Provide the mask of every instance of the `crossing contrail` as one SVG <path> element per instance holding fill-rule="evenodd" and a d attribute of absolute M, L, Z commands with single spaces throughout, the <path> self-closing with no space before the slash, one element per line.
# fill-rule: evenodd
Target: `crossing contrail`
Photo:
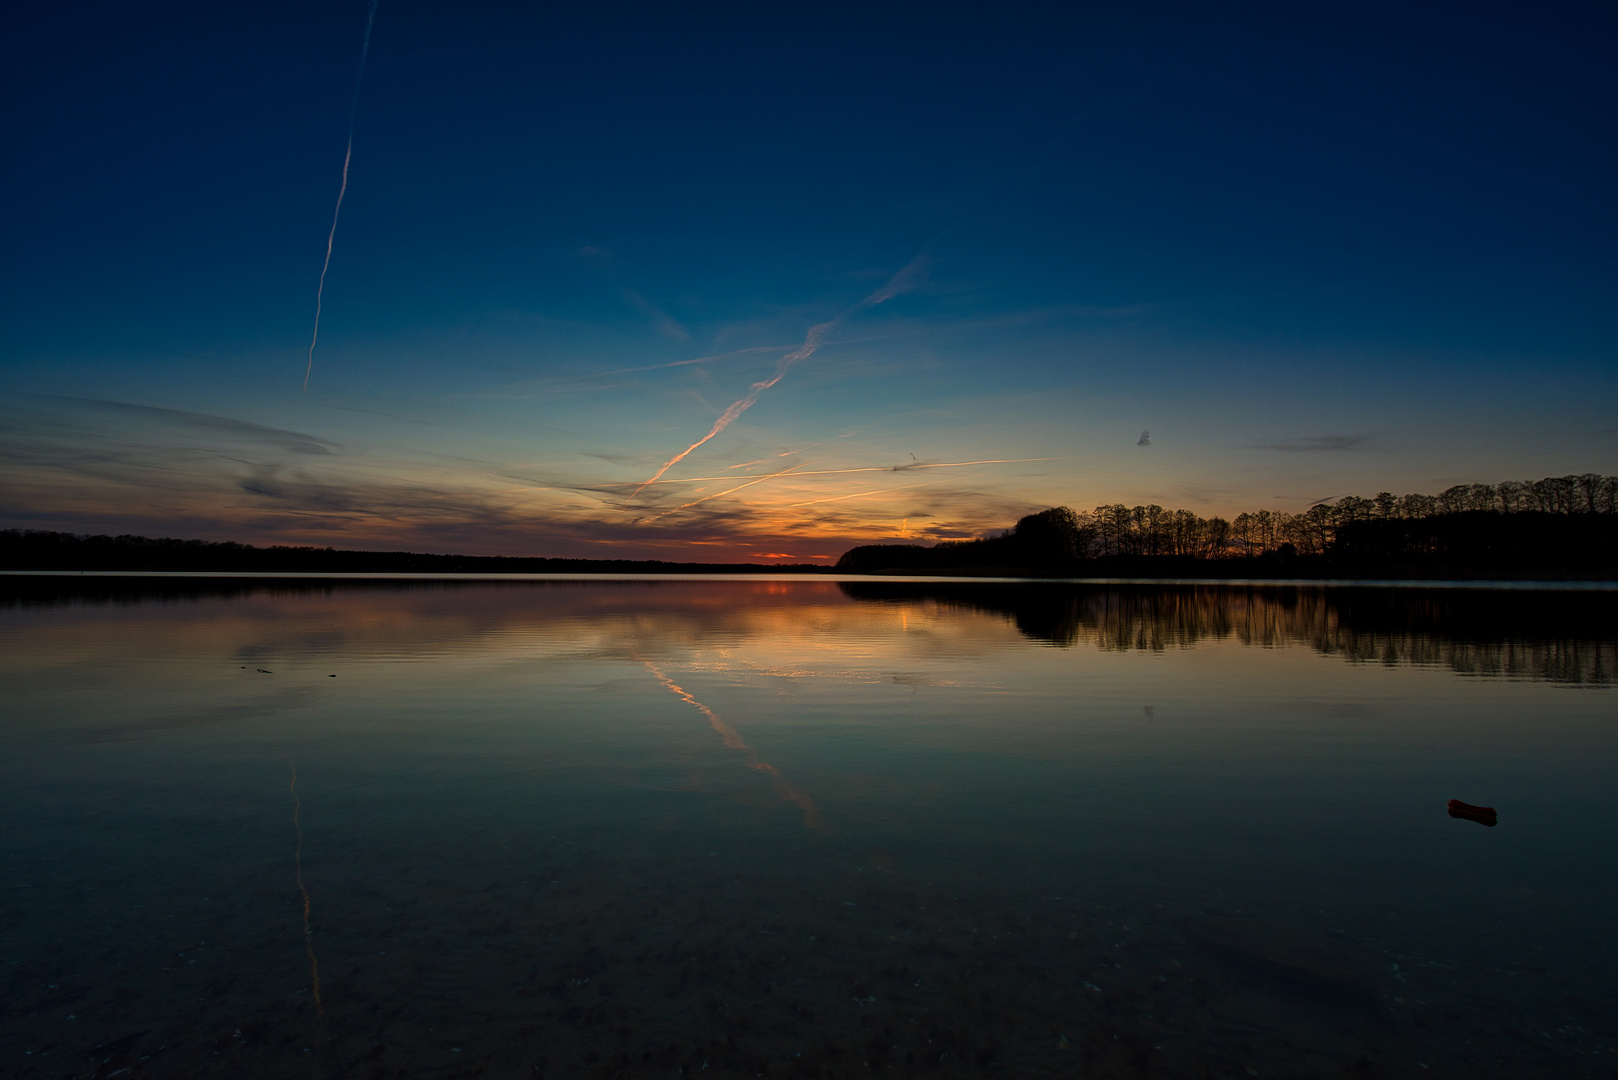
<path fill-rule="evenodd" d="M 673 513 L 710 500 L 721 497 L 768 480 L 794 472 L 805 467 L 813 462 L 805 462 L 799 465 L 774 473 L 759 477 L 741 485 L 680 505 L 646 520 L 654 521 Z"/>
<path fill-rule="evenodd" d="M 868 491 L 848 494 L 786 505 L 787 508 L 794 508 L 835 501 L 839 501 L 879 494 L 912 489 L 940 483 L 944 481 L 931 481 L 923 484 L 909 485 L 893 488 L 875 489 Z"/>
<path fill-rule="evenodd" d="M 763 392 L 777 384 L 794 364 L 812 355 L 817 349 L 824 334 L 834 326 L 838 320 L 814 325 L 807 333 L 804 343 L 797 349 L 781 358 L 773 375 L 769 378 L 753 384 L 745 397 L 733 403 L 721 415 L 707 434 L 662 465 L 655 474 L 632 492 L 630 498 L 638 496 L 645 487 L 656 482 L 672 467 L 722 431 L 756 402 Z"/>
<path fill-rule="evenodd" d="M 812 476 L 848 473 L 883 472 L 905 472 L 922 469 L 958 467 L 986 464 L 1040 462 L 1060 459 L 1052 456 L 1020 459 L 985 459 L 972 461 L 948 463 L 930 462 L 914 462 L 893 466 L 870 467 L 824 470 L 818 470 L 798 475 Z M 726 481 L 746 478 L 754 474 L 738 474 L 730 476 L 711 476 L 685 477 L 677 479 L 649 481 L 639 487 L 648 486 L 652 483 L 663 484 L 686 484 L 707 481 Z M 594 486 L 603 489 L 630 486 L 636 482 L 605 483 Z"/>
<path fill-rule="evenodd" d="M 329 266 L 338 219 L 348 180 L 358 99 L 363 79 L 378 0 L 371 0 L 368 11 L 361 56 L 351 107 L 347 141 L 340 189 L 329 234 L 325 257 L 317 289 L 316 311 L 303 388 L 306 392 L 312 368 L 312 359 L 318 337 L 318 329 L 321 311 L 324 284 Z"/>
<path fill-rule="evenodd" d="M 911 288 L 925 261 L 925 250 L 893 276 L 880 288 L 830 321 L 814 325 L 809 329 L 801 346 L 781 358 L 771 378 L 752 384 L 747 395 L 735 402 L 724 411 L 708 433 L 665 463 L 628 497 L 635 499 L 645 487 L 657 482 L 673 466 L 720 433 L 756 402 L 761 394 L 778 383 L 795 364 L 813 355 L 828 332 L 844 319 L 867 308 L 876 306 Z"/>

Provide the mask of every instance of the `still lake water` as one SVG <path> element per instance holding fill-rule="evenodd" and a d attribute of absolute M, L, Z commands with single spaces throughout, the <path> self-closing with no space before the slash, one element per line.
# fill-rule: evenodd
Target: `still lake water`
<path fill-rule="evenodd" d="M 1120 1077 L 1610 1077 L 1618 1075 L 1618 638 L 1616 593 L 749 580 L 257 583 L 4 578 L 0 588 L 0 1074 L 9 1077 L 451 1077 L 1025 1075 Z M 1449 798 L 1497 807 L 1496 828 L 1448 816 Z"/>

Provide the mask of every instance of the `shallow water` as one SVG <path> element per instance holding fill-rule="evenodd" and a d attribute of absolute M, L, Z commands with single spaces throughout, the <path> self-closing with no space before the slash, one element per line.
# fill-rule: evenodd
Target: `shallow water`
<path fill-rule="evenodd" d="M 1610 1077 L 1618 1073 L 1618 788 L 1618 641 L 1611 594 L 1283 588 L 841 582 L 824 579 L 473 583 L 5 582 L 0 605 L 0 1075 L 24 1077 L 852 1076 L 863 1075 Z M 1497 827 L 1448 816 L 1449 798 L 1498 807 Z"/>

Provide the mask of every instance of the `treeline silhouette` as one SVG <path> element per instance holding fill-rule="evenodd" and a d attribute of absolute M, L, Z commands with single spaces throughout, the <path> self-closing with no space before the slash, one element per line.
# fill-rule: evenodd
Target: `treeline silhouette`
<path fill-rule="evenodd" d="M 827 567 L 799 564 L 786 565 L 685 563 L 656 560 L 604 560 L 358 551 L 308 546 L 272 546 L 263 548 L 237 543 L 121 535 L 83 535 L 40 530 L 0 530 L 0 570 L 48 570 L 337 573 L 741 573 L 773 572 L 824 573 Z"/>
<path fill-rule="evenodd" d="M 1618 571 L 1618 477 L 1588 474 L 1526 482 L 1458 485 L 1436 495 L 1382 493 L 1372 498 L 1353 496 L 1316 504 L 1300 514 L 1268 510 L 1242 513 L 1230 520 L 1156 506 L 1101 505 L 1086 513 L 1059 506 L 1024 517 L 1005 533 L 980 539 L 921 545 L 871 545 L 850 549 L 837 563 L 838 570 L 861 572 L 1043 572 L 1104 576 L 1380 576 L 1395 577 L 1552 575 L 1609 576 Z"/>
<path fill-rule="evenodd" d="M 1551 596 L 1535 591 L 1400 588 L 1195 585 L 1107 586 L 844 581 L 838 586 L 854 600 L 895 605 L 926 603 L 945 608 L 989 612 L 1007 617 L 1026 636 L 1061 648 L 1082 644 L 1105 651 L 1159 651 L 1232 638 L 1247 646 L 1276 647 L 1299 644 L 1351 662 L 1443 667 L 1460 674 L 1550 681 L 1569 685 L 1610 686 L 1618 675 L 1618 636 L 1611 619 L 1610 593 L 1563 591 Z"/>

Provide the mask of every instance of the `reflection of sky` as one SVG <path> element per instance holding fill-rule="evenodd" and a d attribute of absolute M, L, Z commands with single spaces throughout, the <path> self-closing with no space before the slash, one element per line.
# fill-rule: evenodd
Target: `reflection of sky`
<path fill-rule="evenodd" d="M 1524 678 L 1608 688 L 1618 663 L 1600 595 L 1517 597 L 1505 617 L 1486 624 L 1473 605 L 1417 604 L 1429 626 L 1389 625 L 1401 608 L 1379 606 L 1375 592 L 1227 588 L 1156 590 L 973 586 L 813 579 L 696 581 L 678 579 L 419 585 L 331 582 L 332 588 L 250 585 L 233 597 L 130 593 L 117 602 L 43 604 L 4 611 L 0 674 L 11 686 L 99 693 L 130 680 L 185 696 L 199 659 L 240 693 L 239 671 L 272 670 L 274 691 L 294 704 L 333 687 L 323 681 L 343 665 L 375 670 L 365 677 L 386 680 L 432 665 L 446 677 L 474 680 L 492 672 L 584 671 L 605 681 L 670 679 L 710 706 L 707 694 L 728 687 L 791 698 L 815 685 L 950 690 L 993 696 L 1024 693 L 1021 679 L 1054 655 L 1063 669 L 1088 670 L 1120 656 L 1185 656 L 1170 668 L 1198 679 L 1233 664 L 1237 681 L 1272 663 L 1271 655 L 1300 654 L 1282 667 L 1301 671 L 1302 657 L 1322 657 L 1329 666 L 1412 666 L 1437 668 L 1454 676 Z"/>
<path fill-rule="evenodd" d="M 1403 799 L 1484 789 L 1516 804 L 1544 798 L 1547 782 L 1566 792 L 1607 793 L 1611 762 L 1610 687 L 1571 692 L 1540 681 L 1462 677 L 1441 663 L 1351 662 L 1319 651 L 1299 605 L 1264 604 L 1253 624 L 1275 632 L 1187 635 L 1185 612 L 1166 614 L 1155 632 L 1131 615 L 1092 628 L 1063 647 L 1021 633 L 1005 614 L 964 605 L 859 602 L 828 583 L 683 583 L 522 588 L 363 589 L 118 605 L 11 609 L 0 623 L 0 686 L 12 708 L 0 734 L 7 761 L 157 754 L 172 764 L 228 757 L 344 758 L 374 770 L 468 768 L 483 755 L 532 757 L 573 780 L 615 790 L 701 790 L 789 811 L 801 825 L 834 832 L 860 813 L 897 823 L 923 806 L 969 830 L 984 827 L 966 809 L 998 790 L 993 820 L 1040 819 L 1046 800 L 1096 799 L 1105 788 L 1152 818 L 1154 798 L 1179 805 L 1263 773 L 1274 797 L 1353 799 L 1338 771 L 1344 759 Z"/>
<path fill-rule="evenodd" d="M 1000 589 L 863 600 L 825 581 L 619 581 L 561 585 L 292 587 L 265 583 L 230 598 L 172 589 L 108 602 L 0 607 L 0 779 L 15 1001 L 39 1048 L 173 1025 L 228 1034 L 255 1016 L 244 1061 L 283 1049 L 286 1076 L 323 1026 L 354 1061 L 383 1041 L 408 1072 L 436 1053 L 451 1073 L 468 1061 L 528 1072 L 537 1045 L 550 1061 L 590 1063 L 549 1036 L 606 1025 L 549 1024 L 541 1046 L 523 1026 L 535 1012 L 609 1007 L 654 1052 L 701 1028 L 728 995 L 778 1047 L 841 1041 L 846 1063 L 891 1014 L 902 1040 L 939 1018 L 983 1027 L 982 1001 L 1044 1045 L 1054 1073 L 1079 1055 L 1051 1045 L 1074 1017 L 1099 1016 L 1096 1043 L 1110 1046 L 1120 1012 L 1170 1018 L 1160 1029 L 1125 1028 L 1131 1057 L 1166 1030 L 1183 1045 L 1184 1074 L 1210 1059 L 1253 1060 L 1253 1031 L 1297 1047 L 1346 1016 L 1365 1017 L 1350 1051 L 1438 1063 L 1465 1041 L 1517 1055 L 1495 1072 L 1534 1072 L 1547 1030 L 1572 1031 L 1588 1062 L 1613 1008 L 1609 965 L 1618 811 L 1612 690 L 1460 676 L 1442 666 L 1345 662 L 1314 647 L 1316 590 L 1152 590 L 1162 604 L 1106 589 L 1066 645 L 1017 629 Z M 1499 806 L 1494 830 L 1447 817 L 1452 797 Z M 169 1065 L 237 1052 L 224 1037 L 165 1051 Z M 24 1016 L 51 978 L 75 998 Z M 317 952 L 326 1024 L 296 994 L 314 983 Z M 1352 999 L 1324 995 L 1320 973 L 1362 984 Z M 618 1030 L 588 1045 L 592 1054 L 626 1049 Z M 1283 978 L 1259 983 L 1254 963 L 1284 963 Z M 378 1021 L 378 1000 L 421 1006 Z M 765 1054 L 714 1060 L 732 1074 Z M 136 996 L 122 972 L 154 973 Z"/>
<path fill-rule="evenodd" d="M 743 832 L 785 821 L 795 836 L 859 844 L 982 846 L 991 875 L 1009 849 L 1071 859 L 1086 851 L 1105 868 L 1150 857 L 1223 864 L 1217 875 L 1276 874 L 1273 859 L 1323 859 L 1323 832 L 1362 862 L 1385 859 L 1389 844 L 1440 843 L 1444 799 L 1469 796 L 1510 808 L 1512 858 L 1555 861 L 1560 875 L 1605 880 L 1602 866 L 1568 868 L 1568 850 L 1601 850 L 1611 823 L 1611 687 L 1572 691 L 1540 681 L 1462 677 L 1440 664 L 1350 663 L 1314 648 L 1305 619 L 1272 604 L 1254 621 L 1280 633 L 1186 635 L 1184 612 L 1165 617 L 1156 635 L 1125 618 L 1059 646 L 1021 633 L 1005 614 L 965 605 L 859 602 L 828 583 L 685 583 L 261 593 L 228 599 L 12 609 L 0 620 L 0 687 L 9 708 L 0 732 L 0 769 L 11 792 L 101 773 L 96 792 L 146 784 L 152 774 L 201 791 L 216 774 L 284 798 L 288 757 L 328 812 L 333 784 L 439 806 L 481 807 L 496 820 L 542 799 L 555 805 L 544 827 L 587 837 L 595 821 L 661 820 L 668 795 Z M 1285 886 L 1358 871 L 1322 865 Z M 1397 874 L 1376 887 L 1404 889 Z"/>
<path fill-rule="evenodd" d="M 971 535 L 1040 505 L 1155 502 L 1209 513 L 1580 471 L 1614 472 L 1612 79 L 1597 15 L 1474 13 L 1464 22 L 1394 7 L 1332 11 L 1041 11 L 1038 34 L 1015 9 L 871 13 L 807 23 L 786 14 L 602 13 L 386 5 L 379 13 L 309 394 L 298 392 L 347 116 L 364 6 L 289 4 L 255 14 L 175 5 L 35 6 L 4 35 L 10 99 L 0 386 L 0 500 L 6 525 L 512 553 L 824 557 L 860 540 Z M 629 495 L 829 322 L 820 344 L 725 429 L 638 496 Z"/>

